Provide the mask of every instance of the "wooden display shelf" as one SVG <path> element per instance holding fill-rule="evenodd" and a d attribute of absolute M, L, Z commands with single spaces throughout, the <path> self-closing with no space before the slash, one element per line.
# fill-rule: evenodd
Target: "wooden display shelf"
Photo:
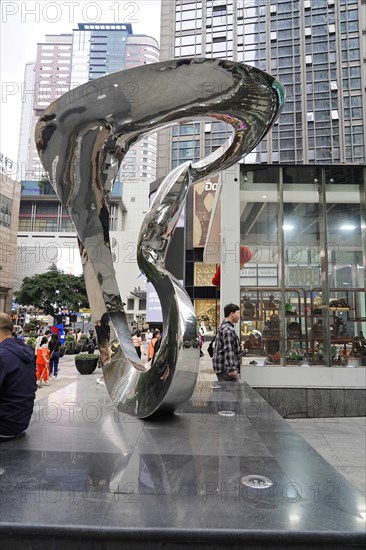
<path fill-rule="evenodd" d="M 333 344 L 348 344 L 346 343 L 352 344 L 353 340 L 353 337 L 345 337 L 343 338 L 330 338 L 330 343 Z M 324 338 L 320 337 L 310 337 L 310 339 L 314 341 L 323 342 L 324 340 Z"/>

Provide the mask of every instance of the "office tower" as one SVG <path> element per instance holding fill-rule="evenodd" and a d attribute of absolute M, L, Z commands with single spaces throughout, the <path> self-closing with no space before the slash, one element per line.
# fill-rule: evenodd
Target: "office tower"
<path fill-rule="evenodd" d="M 33 166 L 33 158 L 35 151 L 34 139 L 33 139 L 36 117 L 34 116 L 33 101 L 34 95 L 35 63 L 31 62 L 25 65 L 24 78 L 22 93 L 22 105 L 18 151 L 18 171 L 17 175 L 19 180 L 34 179 L 38 177 Z"/>
<path fill-rule="evenodd" d="M 19 179 L 37 181 L 41 178 L 43 171 L 34 142 L 35 125 L 41 112 L 53 101 L 69 90 L 70 86 L 70 78 L 72 35 L 66 34 L 59 35 L 46 35 L 45 40 L 37 44 L 36 63 L 26 63 L 25 76 L 22 92 L 22 112 L 18 156 Z"/>
<path fill-rule="evenodd" d="M 144 35 L 133 35 L 132 25 L 127 23 L 103 24 L 82 23 L 73 32 L 72 68 L 71 73 L 71 87 L 73 88 L 88 81 L 122 70 L 159 61 L 159 51 L 157 42 L 154 38 Z M 150 136 L 143 139 L 128 152 L 122 164 L 121 177 L 123 188 L 123 199 L 127 209 L 123 221 L 123 231 L 139 232 L 141 216 L 148 208 L 148 186 L 156 177 L 156 136 Z M 132 89 L 122 90 L 129 101 L 135 101 L 134 95 L 136 90 Z"/>
<path fill-rule="evenodd" d="M 23 107 L 19 161 L 27 166 L 22 173 L 27 177 L 22 177 L 23 183 L 18 242 L 19 248 L 16 277 L 18 286 L 24 276 L 44 272 L 55 257 L 58 265 L 67 272 L 71 270 L 80 270 L 80 264 L 77 260 L 76 240 L 72 224 L 47 183 L 39 183 L 43 172 L 34 144 L 34 126 L 41 112 L 49 103 L 69 90 L 88 81 L 125 69 L 159 61 L 158 43 L 154 38 L 133 33 L 131 24 L 92 24 L 80 23 L 71 35 L 47 36 L 44 42 L 38 44 L 34 73 L 32 117 L 29 113 L 29 103 Z M 129 290 L 144 284 L 142 280 L 136 281 L 139 274 L 135 259 L 135 245 L 142 217 L 148 208 L 149 183 L 156 178 L 156 137 L 152 135 L 140 141 L 129 151 L 124 160 L 111 197 L 111 220 L 112 244 L 116 257 L 116 272 L 123 271 L 119 279 L 122 285 L 121 292 L 123 299 L 139 312 L 144 311 L 144 291 L 141 299 L 131 296 Z M 31 66 L 26 67 L 27 87 L 31 88 Z M 123 90 L 128 100 L 134 101 L 134 89 Z M 48 234 L 50 239 L 46 242 Z"/>
<path fill-rule="evenodd" d="M 178 57 L 219 57 L 243 62 L 269 72 L 285 85 L 287 92 L 286 106 L 277 124 L 247 161 L 274 163 L 280 162 L 301 163 L 349 163 L 360 164 L 365 162 L 365 68 L 362 47 L 362 26 L 365 27 L 365 4 L 359 0 L 326 0 L 316 1 L 258 0 L 251 2 L 244 0 L 222 2 L 218 0 L 162 0 L 161 41 L 161 60 Z M 179 160 L 184 158 L 188 148 L 192 159 L 197 157 L 197 148 L 202 153 L 218 146 L 224 139 L 224 126 L 213 122 L 211 132 L 191 126 L 190 137 L 184 138 L 185 146 L 174 144 L 183 140 L 178 136 L 173 136 L 173 151 L 159 150 L 159 170 L 162 158 L 166 158 L 162 170 L 175 161 L 177 149 Z M 188 127 L 184 131 L 188 136 Z"/>
<path fill-rule="evenodd" d="M 249 287 L 298 286 L 306 289 L 323 287 L 323 293 L 340 286 L 365 287 L 365 243 L 362 232 L 365 204 L 364 180 L 365 176 L 366 78 L 365 70 L 366 48 L 364 37 L 366 26 L 366 6 L 363 0 L 253 0 L 162 0 L 161 21 L 161 60 L 183 57 L 218 57 L 243 62 L 270 73 L 286 86 L 287 100 L 283 111 L 274 127 L 252 153 L 247 155 L 240 166 L 241 208 L 240 241 L 253 247 L 253 260 L 242 273 L 242 284 Z M 227 137 L 226 125 L 218 122 L 180 125 L 159 135 L 157 176 L 161 177 L 184 160 L 201 158 L 220 146 Z M 217 293 L 210 285 L 209 267 L 202 263 L 204 245 L 195 238 L 193 220 L 209 215 L 193 199 L 194 191 L 187 208 L 186 247 L 186 286 L 195 303 L 204 300 L 216 301 Z M 216 183 L 211 181 L 201 188 L 199 204 L 204 202 L 204 194 L 211 193 Z M 329 265 L 323 263 L 319 272 L 320 252 L 323 258 L 330 256 Z M 283 272 L 279 272 L 278 261 L 283 252 Z M 216 243 L 212 233 L 206 238 Z"/>

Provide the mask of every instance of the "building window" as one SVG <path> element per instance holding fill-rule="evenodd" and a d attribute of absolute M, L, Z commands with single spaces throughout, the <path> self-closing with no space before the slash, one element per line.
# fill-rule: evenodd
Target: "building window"
<path fill-rule="evenodd" d="M 134 310 L 134 299 L 132 298 L 128 298 L 127 301 L 127 310 Z"/>
<path fill-rule="evenodd" d="M 11 221 L 12 200 L 5 196 L 0 194 L 0 225 L 1 225 L 5 227 L 10 227 Z"/>

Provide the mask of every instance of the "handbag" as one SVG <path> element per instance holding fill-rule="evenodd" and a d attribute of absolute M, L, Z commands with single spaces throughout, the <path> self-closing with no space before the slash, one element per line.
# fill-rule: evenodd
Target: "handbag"
<path fill-rule="evenodd" d="M 207 352 L 211 358 L 213 357 L 214 349 L 214 345 L 213 345 L 216 338 L 217 334 L 216 334 L 208 346 L 207 351 Z"/>

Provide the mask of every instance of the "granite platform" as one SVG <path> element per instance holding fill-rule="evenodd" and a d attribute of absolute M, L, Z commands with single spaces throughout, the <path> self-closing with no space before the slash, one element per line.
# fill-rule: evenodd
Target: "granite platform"
<path fill-rule="evenodd" d="M 260 395 L 246 384 L 200 382 L 191 400 L 173 415 L 141 421 L 118 412 L 110 400 L 105 387 L 85 376 L 37 402 L 31 424 L 24 438 L 0 444 L 0 542 L 3 550 L 100 550 L 211 549 L 300 549 L 304 548 L 341 550 L 366 547 L 366 512 L 364 496 L 323 459 Z"/>

